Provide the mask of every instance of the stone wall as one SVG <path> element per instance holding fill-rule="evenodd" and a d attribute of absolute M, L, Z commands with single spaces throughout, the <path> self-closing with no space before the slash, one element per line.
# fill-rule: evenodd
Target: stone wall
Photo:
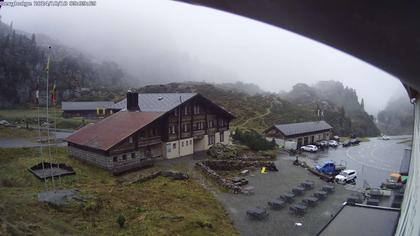
<path fill-rule="evenodd" d="M 138 151 L 120 154 L 119 155 L 107 156 L 92 152 L 80 149 L 70 146 L 68 146 L 69 155 L 78 159 L 100 167 L 109 171 L 114 174 L 118 174 L 126 171 L 134 169 L 147 167 L 152 166 L 154 162 L 152 158 L 146 157 L 144 155 L 144 150 L 142 149 L 138 150 Z M 134 156 L 131 154 L 134 153 Z"/>
<path fill-rule="evenodd" d="M 92 152 L 76 148 L 77 147 L 68 146 L 68 149 L 69 155 L 78 159 L 95 165 L 108 170 L 112 169 L 113 165 L 112 161 L 112 157 L 107 156 Z"/>
<path fill-rule="evenodd" d="M 207 161 L 203 161 L 203 163 L 209 167 L 214 170 L 220 170 L 224 171 L 235 170 L 240 170 L 245 168 L 254 167 L 265 167 L 270 171 L 278 171 L 277 167 L 275 166 L 274 162 L 270 161 L 254 161 L 222 160 L 211 160 Z"/>

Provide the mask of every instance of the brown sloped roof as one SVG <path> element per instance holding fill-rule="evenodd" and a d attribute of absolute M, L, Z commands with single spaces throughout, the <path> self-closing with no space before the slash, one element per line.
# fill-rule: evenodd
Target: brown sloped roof
<path fill-rule="evenodd" d="M 120 111 L 104 119 L 97 122 L 97 123 L 88 125 L 66 138 L 65 141 L 105 151 L 109 150 L 112 147 L 139 130 L 143 128 L 164 114 L 159 112 L 132 112 Z"/>

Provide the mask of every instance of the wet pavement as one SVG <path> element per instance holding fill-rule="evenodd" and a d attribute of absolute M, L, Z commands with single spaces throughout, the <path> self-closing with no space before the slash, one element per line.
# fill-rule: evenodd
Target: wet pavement
<path fill-rule="evenodd" d="M 305 160 L 313 164 L 322 164 L 323 161 L 328 160 L 332 160 L 337 164 L 343 163 L 349 169 L 353 169 L 357 171 L 357 176 L 356 187 L 360 188 L 367 184 L 373 187 L 379 187 L 384 180 L 388 178 L 391 172 L 399 172 L 401 163 L 404 156 L 404 149 L 410 147 L 407 143 L 399 143 L 412 137 L 410 136 L 394 136 L 389 140 L 382 140 L 379 138 L 371 138 L 369 142 L 361 142 L 360 145 L 344 148 L 341 146 L 335 149 L 331 148 L 325 151 L 320 151 L 316 153 L 306 153 L 306 158 L 301 158 L 301 160 Z"/>
<path fill-rule="evenodd" d="M 314 164 L 323 162 L 325 160 L 333 160 L 338 164 L 342 161 L 348 168 L 355 169 L 358 173 L 358 179 L 355 186 L 351 185 L 336 185 L 335 191 L 327 196 L 326 200 L 320 202 L 313 207 L 309 207 L 303 216 L 292 215 L 289 211 L 290 204 L 278 211 L 269 209 L 269 216 L 265 220 L 259 221 L 250 219 L 246 214 L 246 210 L 259 206 L 268 208 L 268 202 L 291 190 L 300 183 L 306 180 L 315 180 L 315 189 L 295 199 L 294 203 L 299 203 L 303 198 L 308 197 L 326 183 L 301 167 L 292 166 L 292 162 L 295 158 L 281 153 L 275 163 L 280 171 L 261 174 L 259 170 L 251 171 L 247 178 L 251 185 L 255 187 L 255 194 L 250 196 L 241 194 L 237 195 L 216 191 L 215 194 L 218 199 L 225 207 L 241 235 L 316 235 L 322 228 L 341 207 L 351 193 L 361 187 L 367 182 L 373 187 L 377 187 L 388 177 L 390 172 L 399 171 L 405 148 L 410 147 L 406 144 L 398 143 L 405 140 L 411 136 L 398 136 L 385 141 L 374 137 L 368 142 L 364 142 L 357 146 L 346 148 L 340 147 L 312 154 L 307 154 L 305 159 Z"/>
<path fill-rule="evenodd" d="M 240 231 L 241 235 L 315 235 L 331 218 L 339 209 L 351 191 L 347 190 L 341 185 L 337 185 L 334 192 L 327 195 L 326 199 L 320 201 L 313 207 L 309 207 L 303 216 L 294 215 L 289 211 L 289 207 L 296 203 L 300 203 L 303 199 L 311 196 L 316 191 L 320 190 L 326 183 L 303 168 L 292 164 L 294 159 L 286 157 L 281 157 L 275 162 L 279 171 L 262 174 L 259 170 L 251 171 L 250 175 L 246 176 L 251 185 L 255 187 L 255 194 L 249 196 L 242 194 L 236 195 L 217 191 L 216 196 L 226 209 L 233 220 L 235 227 Z M 246 215 L 246 211 L 251 208 L 259 206 L 268 208 L 268 202 L 290 191 L 306 180 L 312 180 L 315 184 L 314 189 L 307 191 L 301 196 L 295 197 L 294 202 L 287 204 L 282 210 L 273 210 L 269 209 L 269 216 L 265 220 L 259 221 L 251 219 Z M 296 223 L 303 224 L 297 227 Z"/>

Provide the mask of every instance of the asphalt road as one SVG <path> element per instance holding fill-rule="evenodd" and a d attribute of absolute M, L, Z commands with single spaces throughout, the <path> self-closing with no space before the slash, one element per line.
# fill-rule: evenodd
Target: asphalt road
<path fill-rule="evenodd" d="M 34 147 L 45 146 L 48 144 L 44 143 L 40 143 L 35 141 L 35 139 L 16 138 L 12 139 L 5 139 L 1 138 L 0 141 L 0 148 L 15 148 L 30 147 Z M 67 137 L 73 133 L 65 132 L 57 132 L 57 139 L 61 140 Z M 61 146 L 65 146 L 68 144 L 65 142 L 59 142 L 56 144 L 51 144 L 53 145 Z M 51 137 L 53 137 L 54 133 L 53 134 L 52 132 Z"/>

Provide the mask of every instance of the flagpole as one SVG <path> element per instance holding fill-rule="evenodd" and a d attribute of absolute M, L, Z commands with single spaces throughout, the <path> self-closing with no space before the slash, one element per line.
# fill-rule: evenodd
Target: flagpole
<path fill-rule="evenodd" d="M 40 140 L 41 144 L 40 145 L 40 156 L 41 160 L 42 168 L 44 175 L 44 186 L 46 190 L 48 190 L 47 181 L 45 173 L 45 168 L 43 154 L 42 138 L 41 134 L 40 115 L 40 108 L 39 95 L 39 91 L 40 79 L 38 76 L 37 81 L 36 99 L 37 105 L 37 113 L 38 131 L 38 136 Z"/>
<path fill-rule="evenodd" d="M 52 160 L 50 143 L 50 139 L 49 120 L 49 78 L 50 56 L 51 46 L 49 46 L 48 54 L 47 71 L 47 75 L 46 80 L 47 78 L 46 92 L 47 96 L 46 97 L 46 109 L 47 117 L 46 115 L 47 123 L 47 138 L 48 152 L 50 161 L 51 177 L 52 181 L 53 189 L 55 189 L 54 175 L 52 165 Z"/>

